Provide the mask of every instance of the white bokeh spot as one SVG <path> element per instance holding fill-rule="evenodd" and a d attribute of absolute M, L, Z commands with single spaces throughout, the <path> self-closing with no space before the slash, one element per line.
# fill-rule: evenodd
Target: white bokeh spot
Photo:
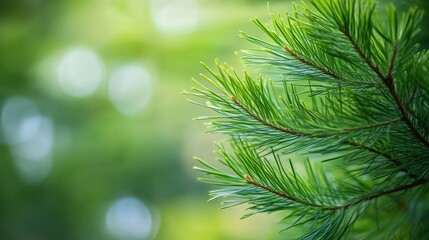
<path fill-rule="evenodd" d="M 62 57 L 58 66 L 58 81 L 63 91 L 72 96 L 77 97 L 84 97 L 92 94 L 96 91 L 100 84 L 103 76 L 104 69 L 101 61 L 97 55 L 91 50 L 83 48 L 76 48 L 69 51 Z"/>
<path fill-rule="evenodd" d="M 136 64 L 129 64 L 115 69 L 112 73 L 109 82 L 109 97 L 116 109 L 123 114 L 130 116 L 139 113 L 148 103 L 152 94 L 152 85 L 149 73 L 143 66 Z"/>
<path fill-rule="evenodd" d="M 6 142 L 9 144 L 17 171 L 22 178 L 28 182 L 39 182 L 49 175 L 52 164 L 51 153 L 54 141 L 54 127 L 52 121 L 48 118 L 40 115 L 36 106 L 33 102 L 28 99 L 20 97 L 12 97 L 6 101 L 1 114 L 2 128 Z"/>
<path fill-rule="evenodd" d="M 26 98 L 18 97 L 12 97 L 8 99 L 4 105 L 1 116 L 3 133 L 5 139 L 8 144 L 17 144 L 22 143 L 30 139 L 35 135 L 38 125 L 35 121 L 39 115 L 38 111 L 34 103 Z"/>
<path fill-rule="evenodd" d="M 198 23 L 199 13 L 199 9 L 198 4 L 196 0 L 150 0 L 151 12 L 154 23 L 159 30 L 165 34 L 189 34 L 197 27 Z"/>
<path fill-rule="evenodd" d="M 144 203 L 137 199 L 132 197 L 126 197 L 118 200 L 112 204 L 109 208 L 107 212 L 106 219 L 106 225 L 110 233 L 117 237 L 119 239 L 147 239 L 151 234 L 153 226 L 152 216 L 149 210 Z"/>

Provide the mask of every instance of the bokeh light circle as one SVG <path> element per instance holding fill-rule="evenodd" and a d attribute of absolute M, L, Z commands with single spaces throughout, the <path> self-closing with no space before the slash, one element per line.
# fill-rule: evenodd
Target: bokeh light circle
<path fill-rule="evenodd" d="M 36 119 L 39 115 L 38 110 L 34 103 L 27 98 L 19 97 L 10 97 L 5 103 L 3 107 L 1 116 L 3 133 L 5 139 L 8 144 L 18 144 L 24 142 L 33 137 L 36 133 L 38 124 Z"/>
<path fill-rule="evenodd" d="M 144 203 L 137 199 L 133 197 L 124 197 L 114 202 L 109 208 L 107 212 L 106 219 L 106 225 L 110 233 L 120 239 L 147 239 L 151 234 L 153 226 L 153 222 L 151 213 Z"/>
<path fill-rule="evenodd" d="M 199 13 L 199 9 L 198 4 L 196 0 L 151 0 L 150 4 L 151 6 L 151 12 L 154 23 L 159 30 L 165 34 L 188 34 L 192 32 L 198 25 Z"/>
<path fill-rule="evenodd" d="M 128 64 L 114 70 L 111 75 L 109 82 L 109 97 L 117 110 L 125 115 L 133 115 L 141 111 L 148 103 L 152 94 L 153 86 L 152 87 L 150 76 L 147 70 L 142 66 L 138 64 Z"/>
<path fill-rule="evenodd" d="M 6 102 L 1 112 L 2 128 L 6 142 L 9 144 L 17 171 L 22 178 L 28 182 L 39 182 L 49 175 L 52 164 L 52 160 L 50 155 L 54 144 L 54 127 L 51 119 L 40 115 L 36 106 L 31 100 L 21 97 L 10 97 Z"/>
<path fill-rule="evenodd" d="M 83 48 L 76 48 L 69 51 L 62 57 L 58 66 L 58 81 L 63 91 L 72 96 L 77 97 L 84 97 L 92 94 L 96 91 L 100 84 L 103 76 L 104 69 L 101 61 L 97 55 L 91 50 Z"/>

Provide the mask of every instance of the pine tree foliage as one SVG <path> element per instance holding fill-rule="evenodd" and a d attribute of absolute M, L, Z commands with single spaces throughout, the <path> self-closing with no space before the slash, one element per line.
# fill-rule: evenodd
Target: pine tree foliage
<path fill-rule="evenodd" d="M 214 110 L 215 116 L 199 118 L 208 121 L 209 132 L 226 134 L 228 142 L 218 148 L 220 166 L 198 159 L 200 164 L 196 169 L 208 175 L 203 181 L 222 187 L 211 192 L 213 199 L 223 198 L 225 208 L 246 203 L 249 207 L 246 217 L 259 213 L 281 212 L 284 216 L 286 239 L 429 239 L 429 199 L 428 195 L 429 159 L 429 52 L 422 49 L 414 42 L 423 13 L 414 7 L 401 15 L 391 5 L 382 14 L 374 1 L 360 0 L 309 0 L 295 7 L 293 14 L 273 15 L 270 26 L 254 19 L 254 23 L 267 35 L 263 40 L 243 33 L 242 37 L 257 45 L 255 49 L 242 51 L 241 55 L 246 68 L 265 69 L 256 79 L 245 72 L 242 76 L 226 65 L 217 64 L 217 71 L 206 67 L 209 75 L 196 82 L 199 86 L 186 93 L 207 101 L 202 105 Z"/>

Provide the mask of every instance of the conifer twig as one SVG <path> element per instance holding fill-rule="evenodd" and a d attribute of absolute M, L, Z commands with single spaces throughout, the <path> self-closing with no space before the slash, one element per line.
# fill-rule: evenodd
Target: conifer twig
<path fill-rule="evenodd" d="M 301 56 L 300 56 L 294 51 L 287 46 L 283 46 L 283 49 L 287 52 L 292 56 L 302 63 L 321 72 L 330 77 L 339 81 L 347 83 L 351 83 L 350 82 L 344 79 L 331 70 L 325 67 L 320 66 L 309 60 Z M 359 82 L 355 84 L 357 84 L 371 86 L 375 86 L 374 84 L 365 82 Z"/>
<path fill-rule="evenodd" d="M 244 176 L 246 183 L 265 190 L 274 194 L 285 199 L 302 204 L 308 206 L 320 208 L 323 208 L 324 206 L 297 198 L 286 193 L 285 193 L 278 191 L 275 190 L 256 181 L 252 179 L 249 175 L 245 174 Z"/>
<path fill-rule="evenodd" d="M 399 186 L 383 191 L 374 192 L 357 198 L 356 199 L 338 206 L 332 206 L 326 207 L 326 209 L 335 211 L 341 209 L 347 208 L 362 202 L 367 201 L 387 195 L 402 191 L 408 190 L 419 186 L 427 183 L 428 181 L 425 179 L 418 179 L 413 182 L 403 185 Z"/>
<path fill-rule="evenodd" d="M 387 75 L 386 77 L 389 78 L 393 77 L 392 76 L 395 62 L 398 50 L 397 48 L 397 44 L 395 43 L 392 45 L 394 46 L 393 49 L 392 56 L 390 61 L 388 70 Z"/>
<path fill-rule="evenodd" d="M 261 118 L 251 111 L 246 107 L 239 102 L 234 96 L 231 96 L 232 101 L 241 109 L 247 113 L 251 117 L 262 124 L 266 126 L 284 133 L 290 134 L 296 136 L 319 137 L 325 137 L 337 134 L 340 134 L 344 132 L 348 132 L 368 129 L 380 127 L 388 125 L 402 120 L 402 118 L 398 118 L 375 124 L 371 125 L 358 126 L 356 127 L 343 128 L 330 134 L 331 133 L 321 133 L 323 134 L 315 133 L 311 133 L 299 131 L 281 127 Z"/>
<path fill-rule="evenodd" d="M 325 137 L 329 136 L 325 134 L 320 135 L 308 133 L 294 130 L 278 126 L 271 123 L 261 118 L 248 109 L 238 101 L 235 97 L 231 96 L 232 101 L 241 109 L 245 112 L 251 117 L 255 120 L 263 125 L 275 130 L 279 131 L 283 133 L 295 136 L 312 137 L 318 137 L 316 138 Z M 390 162 L 394 163 L 395 165 L 400 166 L 401 162 L 397 159 L 390 155 L 382 152 L 374 148 L 362 145 L 358 143 L 347 140 L 343 140 L 342 143 L 346 145 L 353 146 L 384 157 Z M 395 119 L 377 124 L 360 127 L 350 128 L 346 128 L 342 130 L 349 131 L 359 130 L 378 127 L 390 124 L 398 121 L 402 119 Z M 412 178 L 416 179 L 419 178 L 415 175 L 410 173 L 407 169 L 402 168 L 399 170 L 406 173 Z"/>
<path fill-rule="evenodd" d="M 370 59 L 363 52 L 351 35 L 346 25 L 342 25 L 341 27 L 344 34 L 358 54 L 369 67 L 378 77 L 385 85 L 399 110 L 402 119 L 406 124 L 415 138 L 419 140 L 423 145 L 429 148 L 429 141 L 424 138 L 419 132 L 408 115 L 403 104 L 398 95 L 395 88 L 394 79 L 392 74 L 394 63 L 396 57 L 397 51 L 396 44 L 394 44 L 393 52 L 392 57 L 390 61 L 388 73 L 386 76 L 383 75 L 378 67 L 372 63 Z"/>
<path fill-rule="evenodd" d="M 356 127 L 343 128 L 342 131 L 347 131 L 345 132 L 351 131 L 362 130 L 366 129 L 370 129 L 379 127 L 389 125 L 391 124 L 402 120 L 401 118 L 397 118 L 395 119 L 389 120 L 379 123 L 371 125 L 360 126 Z"/>
<path fill-rule="evenodd" d="M 342 209 L 348 208 L 352 206 L 356 205 L 362 202 L 367 201 L 387 195 L 402 191 L 414 188 L 427 183 L 427 179 L 419 179 L 407 184 L 395 187 L 384 191 L 380 191 L 366 194 L 356 198 L 355 199 L 340 205 L 328 206 L 318 204 L 300 199 L 297 198 L 289 194 L 285 193 L 275 190 L 252 179 L 249 175 L 245 174 L 244 176 L 246 183 L 265 190 L 271 193 L 288 200 L 308 206 L 316 208 L 319 208 L 332 211 L 336 211 Z"/>
<path fill-rule="evenodd" d="M 288 21 L 272 16 L 273 30 L 259 20 L 253 21 L 271 40 L 267 41 L 245 35 L 246 39 L 262 48 L 254 51 L 243 51 L 245 62 L 269 67 L 269 76 L 282 76 L 283 86 L 277 84 L 276 79 L 269 80 L 261 75 L 256 81 L 245 70 L 243 79 L 231 68 L 216 63 L 219 74 L 206 67 L 214 79 L 203 76 L 209 86 L 199 83 L 201 89 L 194 89 L 194 96 L 201 97 L 207 101 L 205 105 L 222 116 L 205 117 L 211 121 L 210 132 L 228 135 L 229 150 L 219 145 L 220 164 L 225 165 L 229 172 L 200 161 L 207 169 L 195 168 L 212 177 L 201 180 L 225 188 L 211 191 L 213 198 L 228 197 L 227 207 L 247 203 L 251 212 L 244 217 L 255 214 L 285 211 L 285 221 L 289 221 L 290 227 L 303 232 L 295 239 L 344 239 L 350 234 L 362 233 L 352 227 L 358 221 L 380 223 L 380 229 L 374 237 L 371 231 L 363 232 L 362 238 L 371 239 L 385 239 L 389 237 L 401 237 L 403 231 L 419 234 L 425 239 L 429 237 L 429 229 L 423 215 L 414 213 L 427 211 L 428 188 L 429 184 L 427 154 L 429 143 L 427 133 L 427 93 L 429 52 L 419 50 L 414 41 L 422 15 L 419 9 L 411 9 L 398 20 L 398 14 L 393 6 L 387 9 L 387 18 L 377 18 L 376 2 L 363 0 L 308 0 L 315 8 L 310 8 L 306 4 L 294 9 L 294 15 L 287 15 Z M 342 159 L 324 169 L 317 163 L 337 159 Z M 294 158 L 294 154 L 308 157 L 304 163 Z M 280 100 L 277 90 L 283 88 L 286 97 Z M 399 210 L 401 215 L 391 219 L 389 214 Z M 310 103 L 299 94 L 309 92 Z M 289 83 L 301 82 L 289 89 Z M 340 177 L 340 185 L 331 180 Z M 289 159 L 289 166 L 283 164 Z"/>
<path fill-rule="evenodd" d="M 352 37 L 348 28 L 346 25 L 341 25 L 342 31 L 346 37 L 350 42 L 355 50 L 362 59 L 368 66 L 369 68 L 373 70 L 373 71 L 378 77 L 380 79 L 384 81 L 384 76 L 379 69 L 378 66 L 374 65 L 371 61 L 365 54 L 361 49 L 357 43 Z"/>
<path fill-rule="evenodd" d="M 330 70 L 324 67 L 317 65 L 309 60 L 306 59 L 300 56 L 295 52 L 288 47 L 287 46 L 283 46 L 284 50 L 294 57 L 302 63 L 306 65 L 316 69 L 333 78 L 338 80 L 345 81 L 336 74 Z"/>
<path fill-rule="evenodd" d="M 297 131 L 281 127 L 273 124 L 261 118 L 252 112 L 244 106 L 233 96 L 231 98 L 234 103 L 241 109 L 254 119 L 264 125 L 268 127 L 284 133 L 296 136 L 307 136 L 310 134 L 303 132 Z"/>

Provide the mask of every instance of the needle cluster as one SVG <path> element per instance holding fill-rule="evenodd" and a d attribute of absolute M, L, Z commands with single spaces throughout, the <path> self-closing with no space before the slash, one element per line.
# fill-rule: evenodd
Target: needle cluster
<path fill-rule="evenodd" d="M 244 33 L 240 35 L 256 45 L 256 49 L 240 51 L 243 61 L 247 68 L 264 69 L 256 79 L 246 72 L 241 76 L 228 66 L 218 64 L 216 71 L 206 67 L 209 75 L 202 75 L 202 80 L 196 80 L 198 87 L 187 93 L 204 100 L 201 104 L 213 110 L 216 115 L 199 118 L 208 121 L 209 131 L 227 136 L 227 143 L 218 146 L 220 168 L 198 158 L 200 166 L 194 168 L 210 176 L 201 180 L 222 187 L 211 192 L 212 198 L 225 198 L 224 207 L 248 204 L 248 212 L 245 217 L 258 213 L 281 212 L 285 216 L 283 220 L 288 239 L 429 239 L 429 233 L 429 70 L 429 52 L 421 49 L 415 42 L 423 13 L 414 7 L 400 15 L 392 5 L 381 14 L 375 2 L 368 0 L 309 0 L 296 6 L 293 13 L 282 16 L 272 14 L 272 22 L 269 26 L 256 19 L 254 23 L 265 33 L 266 39 L 260 39 Z"/>

